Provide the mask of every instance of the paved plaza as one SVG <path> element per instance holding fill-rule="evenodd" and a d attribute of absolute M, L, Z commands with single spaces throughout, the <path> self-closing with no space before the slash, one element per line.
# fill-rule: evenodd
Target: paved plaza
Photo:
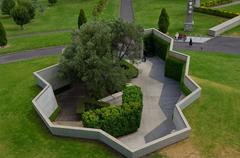
<path fill-rule="evenodd" d="M 144 103 L 142 114 L 142 118 L 140 127 L 137 132 L 126 136 L 120 137 L 119 140 L 130 147 L 134 149 L 160 137 L 162 137 L 172 132 L 175 128 L 175 127 L 172 121 L 172 116 L 174 108 L 176 103 L 180 98 L 182 94 L 181 94 L 179 82 L 177 82 L 164 76 L 164 67 L 165 63 L 160 58 L 157 57 L 153 58 L 148 58 L 146 62 L 141 62 L 138 66 L 140 73 L 138 77 L 131 82 L 141 87 L 143 94 L 143 105 Z"/>

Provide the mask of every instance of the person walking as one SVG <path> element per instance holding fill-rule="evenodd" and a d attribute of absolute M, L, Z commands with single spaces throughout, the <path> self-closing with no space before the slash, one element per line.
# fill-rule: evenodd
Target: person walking
<path fill-rule="evenodd" d="M 193 45 L 192 38 L 190 38 L 189 45 L 191 47 Z"/>

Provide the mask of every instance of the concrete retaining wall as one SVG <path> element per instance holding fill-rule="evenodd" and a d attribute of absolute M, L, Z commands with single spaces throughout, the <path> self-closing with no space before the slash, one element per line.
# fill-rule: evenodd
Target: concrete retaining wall
<path fill-rule="evenodd" d="M 231 19 L 216 26 L 209 29 L 208 33 L 210 36 L 214 36 L 214 37 L 219 35 L 239 25 L 240 25 L 240 15 Z"/>
<path fill-rule="evenodd" d="M 53 124 L 49 119 L 49 116 L 54 112 L 58 105 L 54 94 L 54 90 L 65 86 L 69 84 L 69 81 L 65 80 L 60 80 L 57 75 L 59 67 L 58 65 L 54 65 L 45 69 L 33 73 L 36 78 L 37 84 L 44 89 L 32 100 L 34 107 L 39 115 L 53 135 L 63 136 L 68 137 L 83 138 L 88 139 L 98 140 L 108 145 L 122 154 L 127 157 L 132 158 L 136 158 L 150 153 L 154 151 L 187 138 L 191 129 L 185 117 L 182 112 L 182 110 L 189 105 L 198 98 L 200 97 L 201 89 L 188 75 L 190 58 L 189 56 L 172 50 L 173 42 L 172 38 L 162 33 L 155 29 L 145 29 L 145 34 L 153 33 L 155 35 L 169 42 L 170 46 L 169 51 L 169 55 L 171 55 L 186 62 L 186 67 L 184 79 L 184 84 L 193 92 L 175 105 L 173 117 L 173 121 L 176 127 L 176 131 L 172 133 L 148 143 L 136 149 L 131 149 L 117 139 L 105 132 L 100 129 L 93 129 L 80 127 L 62 126 Z M 111 98 L 104 98 L 110 101 L 115 98 L 121 97 L 121 93 L 111 96 Z"/>

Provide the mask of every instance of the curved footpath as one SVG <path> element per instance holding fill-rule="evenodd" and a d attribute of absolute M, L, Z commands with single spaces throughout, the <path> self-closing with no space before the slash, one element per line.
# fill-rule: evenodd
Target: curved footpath
<path fill-rule="evenodd" d="M 176 42 L 174 44 L 174 49 L 177 50 L 190 50 L 195 51 L 214 52 L 218 53 L 235 54 L 240 54 L 240 38 L 228 37 L 216 37 L 202 44 L 194 44 L 190 47 L 188 43 Z M 52 47 L 40 49 L 26 51 L 18 52 L 13 54 L 9 54 L 0 56 L 0 64 L 1 64 L 22 60 L 29 59 L 33 58 L 46 56 L 59 54 L 61 51 L 65 46 L 55 46 L 57 47 Z"/>

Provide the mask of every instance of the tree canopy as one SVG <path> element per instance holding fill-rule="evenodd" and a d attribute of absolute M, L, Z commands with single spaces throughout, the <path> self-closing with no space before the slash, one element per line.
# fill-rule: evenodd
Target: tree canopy
<path fill-rule="evenodd" d="M 12 9 L 13 9 L 15 5 L 15 1 L 13 0 L 3 0 L 1 6 L 2 15 L 3 14 L 10 15 L 11 8 Z"/>
<path fill-rule="evenodd" d="M 132 49 L 121 49 L 122 45 L 125 47 L 125 41 L 119 37 L 119 33 L 128 32 L 128 31 L 123 31 L 118 28 L 118 24 L 124 25 L 122 21 L 113 21 L 109 22 L 97 21 L 93 21 L 81 26 L 80 29 L 73 32 L 72 44 L 66 48 L 61 58 L 60 63 L 60 75 L 65 78 L 81 81 L 85 83 L 89 93 L 92 97 L 98 98 L 121 90 L 127 81 L 127 77 L 121 65 L 122 55 L 119 59 L 119 51 L 125 50 L 133 51 L 136 53 L 124 53 L 125 55 L 130 54 L 134 54 L 139 57 L 140 50 L 143 46 L 134 47 L 128 47 Z M 143 29 L 135 26 L 136 30 L 132 31 L 130 25 L 126 25 L 125 27 L 129 27 L 129 32 L 138 32 L 137 35 L 141 35 L 138 40 L 135 41 L 135 36 L 133 39 L 133 35 L 129 33 L 129 38 L 127 41 L 129 40 L 131 44 L 130 45 L 128 41 L 126 47 L 133 44 L 142 45 L 142 41 Z M 120 37 L 128 38 L 128 34 L 125 34 Z"/>

